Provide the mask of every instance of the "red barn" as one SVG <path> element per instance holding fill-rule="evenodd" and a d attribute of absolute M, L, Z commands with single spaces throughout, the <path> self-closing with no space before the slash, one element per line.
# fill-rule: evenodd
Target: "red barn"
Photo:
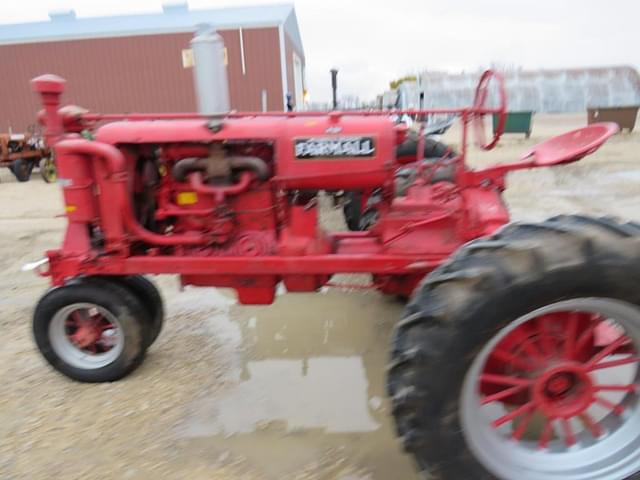
<path fill-rule="evenodd" d="M 286 104 L 286 94 L 291 93 L 295 106 L 303 103 L 305 57 L 294 8 L 290 5 L 263 6 L 206 10 L 189 10 L 186 4 L 164 5 L 163 13 L 105 17 L 76 18 L 74 11 L 50 13 L 50 21 L 33 23 L 0 25 L 0 63 L 3 67 L 0 85 L 0 130 L 22 131 L 34 123 L 35 113 L 40 107 L 30 88 L 29 79 L 44 73 L 54 73 L 67 78 L 67 100 L 96 112 L 180 112 L 197 110 L 189 45 L 197 26 L 203 24 L 213 25 L 223 37 L 226 49 L 231 108 L 238 110 L 283 110 Z"/>

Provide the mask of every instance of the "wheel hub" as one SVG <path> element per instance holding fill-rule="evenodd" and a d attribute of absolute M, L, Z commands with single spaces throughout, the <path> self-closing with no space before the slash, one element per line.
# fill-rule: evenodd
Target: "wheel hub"
<path fill-rule="evenodd" d="M 78 346 L 81 348 L 85 348 L 94 343 L 100 338 L 101 334 L 100 330 L 99 330 L 95 324 L 96 323 L 90 324 L 86 322 L 80 326 L 74 334 L 70 335 L 71 340 Z"/>
<path fill-rule="evenodd" d="M 541 411 L 549 418 L 570 418 L 584 413 L 594 401 L 594 393 L 593 382 L 588 373 L 579 365 L 567 363 L 550 369 L 538 377 L 533 384 L 533 400 Z"/>
<path fill-rule="evenodd" d="M 576 383 L 576 378 L 571 374 L 565 372 L 561 372 L 556 374 L 546 382 L 545 394 L 551 397 L 557 397 L 565 395 Z"/>
<path fill-rule="evenodd" d="M 77 309 L 69 313 L 65 322 L 65 333 L 71 344 L 85 353 L 94 355 L 107 352 L 114 347 L 114 342 L 117 331 L 116 327 L 95 308 L 89 309 Z"/>

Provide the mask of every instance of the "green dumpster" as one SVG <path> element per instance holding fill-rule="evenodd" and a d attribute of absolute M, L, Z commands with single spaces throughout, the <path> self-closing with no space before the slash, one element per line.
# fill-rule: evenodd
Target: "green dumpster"
<path fill-rule="evenodd" d="M 507 112 L 507 116 L 505 126 L 504 133 L 524 133 L 527 139 L 531 135 L 533 111 L 513 111 L 511 112 Z M 494 134 L 497 128 L 499 119 L 498 114 L 494 114 L 492 120 Z"/>

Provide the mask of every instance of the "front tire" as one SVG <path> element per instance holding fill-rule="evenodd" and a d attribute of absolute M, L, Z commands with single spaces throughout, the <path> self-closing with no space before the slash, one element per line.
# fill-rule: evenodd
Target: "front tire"
<path fill-rule="evenodd" d="M 158 289 L 149 279 L 141 275 L 130 275 L 128 276 L 104 277 L 105 279 L 113 281 L 127 288 L 136 295 L 147 312 L 150 321 L 147 334 L 146 347 L 150 347 L 155 342 L 162 330 L 164 322 L 164 306 L 162 298 Z"/>
<path fill-rule="evenodd" d="M 47 183 L 55 183 L 57 179 L 57 171 L 55 163 L 53 156 L 49 156 L 41 159 L 39 163 L 39 167 L 40 173 L 43 179 Z"/>
<path fill-rule="evenodd" d="M 540 224 L 511 224 L 489 238 L 477 240 L 463 247 L 446 263 L 426 278 L 416 292 L 395 332 L 388 382 L 398 432 L 407 451 L 413 455 L 421 471 L 440 480 L 450 479 L 557 480 L 568 478 L 579 480 L 616 480 L 640 478 L 640 404 L 638 399 L 640 336 L 640 248 L 640 227 L 634 224 L 620 224 L 612 220 L 563 215 Z"/>
<path fill-rule="evenodd" d="M 136 296 L 121 286 L 107 282 L 94 283 L 88 282 L 79 282 L 52 289 L 37 303 L 33 319 L 33 332 L 37 346 L 44 357 L 56 370 L 74 380 L 91 383 L 116 381 L 131 373 L 142 361 L 146 352 L 145 331 L 149 322 L 146 311 Z"/>

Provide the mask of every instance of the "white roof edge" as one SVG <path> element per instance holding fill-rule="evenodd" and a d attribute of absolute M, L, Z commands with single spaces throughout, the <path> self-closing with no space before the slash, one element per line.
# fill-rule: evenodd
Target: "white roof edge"
<path fill-rule="evenodd" d="M 196 10 L 171 10 L 157 13 L 96 17 L 80 17 L 69 19 L 13 24 L 0 24 L 0 45 L 7 45 L 87 39 L 92 38 L 104 38 L 186 32 L 194 32 L 198 24 L 209 23 L 219 30 L 245 28 L 278 27 L 282 25 L 296 45 L 302 50 L 301 42 L 293 3 L 280 4 Z"/>
<path fill-rule="evenodd" d="M 116 32 L 106 32 L 85 34 L 45 37 L 39 37 L 27 38 L 16 41 L 4 41 L 0 38 L 0 46 L 58 42 L 92 39 L 121 38 L 124 37 L 144 36 L 179 33 L 195 33 L 199 26 L 195 25 L 191 27 L 159 29 L 151 30 L 124 30 Z M 234 25 L 217 26 L 216 30 L 220 31 L 231 30 L 242 28 L 246 30 L 256 28 L 276 28 L 281 25 L 277 23 L 265 23 L 263 24 L 255 24 L 248 26 L 240 24 Z"/>

